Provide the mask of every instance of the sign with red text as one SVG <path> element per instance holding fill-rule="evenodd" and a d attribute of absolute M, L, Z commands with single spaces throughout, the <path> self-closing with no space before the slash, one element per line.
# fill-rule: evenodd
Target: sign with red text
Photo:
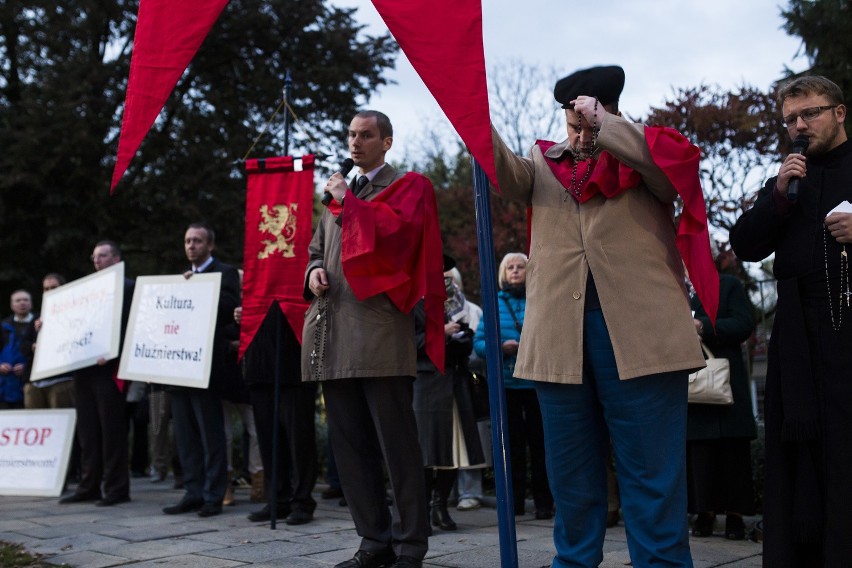
<path fill-rule="evenodd" d="M 123 299 L 124 263 L 120 262 L 83 278 L 68 283 L 44 294 L 41 315 L 42 326 L 38 335 L 32 372 L 30 380 L 35 381 L 94 365 L 101 359 L 114 359 L 119 355 L 121 319 Z"/>
<path fill-rule="evenodd" d="M 211 369 L 213 340 L 216 323 L 222 273 L 193 274 L 189 280 L 182 275 L 137 277 L 118 375 L 122 379 L 207 389 Z"/>
<path fill-rule="evenodd" d="M 0 495 L 55 496 L 59 496 L 63 488 L 75 430 L 76 414 L 75 409 L 47 409 L 43 410 L 5 410 L 0 413 Z"/>

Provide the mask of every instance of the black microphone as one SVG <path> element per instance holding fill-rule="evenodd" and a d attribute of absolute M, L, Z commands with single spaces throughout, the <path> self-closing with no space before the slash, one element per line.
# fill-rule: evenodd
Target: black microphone
<path fill-rule="evenodd" d="M 344 176 L 348 175 L 354 166 L 354 161 L 350 158 L 345 158 L 341 163 L 339 168 L 337 172 Z M 331 192 L 325 191 L 322 200 L 323 205 L 328 206 L 333 198 Z"/>
<path fill-rule="evenodd" d="M 792 153 L 796 153 L 806 155 L 809 144 L 809 137 L 804 134 L 800 134 L 793 140 Z M 798 195 L 798 189 L 800 178 L 796 177 L 792 177 L 789 182 L 787 195 L 787 199 L 792 202 L 797 201 Z"/>

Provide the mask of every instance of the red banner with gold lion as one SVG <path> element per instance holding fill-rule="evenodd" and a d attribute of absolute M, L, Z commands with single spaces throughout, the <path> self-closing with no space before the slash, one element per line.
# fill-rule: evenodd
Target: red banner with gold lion
<path fill-rule="evenodd" d="M 308 248 L 312 234 L 312 222 L 314 155 L 308 155 L 299 160 L 289 157 L 246 160 L 247 185 L 245 231 L 244 267 L 241 332 L 239 356 L 242 356 L 254 337 L 272 303 L 277 302 L 300 343 L 305 313 L 309 304 L 302 298 L 304 273 L 308 259 Z"/>

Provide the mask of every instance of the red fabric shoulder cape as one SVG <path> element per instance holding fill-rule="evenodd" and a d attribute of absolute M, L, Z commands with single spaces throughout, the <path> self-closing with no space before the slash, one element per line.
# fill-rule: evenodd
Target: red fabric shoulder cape
<path fill-rule="evenodd" d="M 444 371 L 445 344 L 444 333 L 444 303 L 446 296 L 443 280 L 443 248 L 439 227 L 436 200 L 431 182 L 420 174 L 409 172 L 369 201 L 358 199 L 350 190 L 344 200 L 343 210 L 341 262 L 344 274 L 356 297 L 362 300 L 384 292 L 401 312 L 409 313 L 420 299 L 424 298 L 426 318 L 426 353 L 440 371 Z M 339 214 L 341 208 L 334 201 L 330 209 L 332 214 Z"/>
<path fill-rule="evenodd" d="M 676 242 L 696 292 L 712 324 L 715 325 L 719 299 L 719 277 L 710 251 L 706 209 L 698 173 L 700 157 L 700 150 L 674 129 L 664 127 L 645 126 L 645 139 L 654 163 L 663 171 L 681 198 L 684 205 L 677 231 Z M 641 177 L 635 170 L 621 163 L 607 152 L 602 152 L 596 160 L 578 164 L 575 179 L 582 179 L 588 166 L 594 168 L 586 183 L 582 186 L 579 200 L 581 204 L 599 192 L 609 199 L 638 185 Z M 555 176 L 567 190 L 571 185 L 573 162 L 571 158 L 558 162 L 545 157 L 546 162 Z M 539 140 L 537 144 L 543 153 L 555 143 Z M 572 197 L 577 198 L 570 190 Z"/>

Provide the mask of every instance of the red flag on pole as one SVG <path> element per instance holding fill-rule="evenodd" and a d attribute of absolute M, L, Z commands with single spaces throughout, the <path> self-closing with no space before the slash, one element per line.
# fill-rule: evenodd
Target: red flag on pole
<path fill-rule="evenodd" d="M 246 160 L 247 185 L 242 313 L 239 357 L 241 358 L 254 337 L 272 303 L 277 302 L 300 343 L 305 313 L 309 304 L 303 298 L 304 273 L 308 260 L 308 248 L 312 233 L 312 220 L 314 155 L 303 156 L 301 171 L 295 171 L 296 161 L 291 157 Z"/>
<path fill-rule="evenodd" d="M 115 166 L 110 187 L 112 193 L 175 86 L 226 4 L 228 0 L 185 0 L 178 2 L 167 0 L 140 0 L 123 117 Z"/>
<path fill-rule="evenodd" d="M 480 164 L 492 183 L 496 185 L 496 171 L 491 134 L 482 28 L 482 12 L 480 0 L 371 0 L 414 68 L 434 97 L 474 157 Z"/>

